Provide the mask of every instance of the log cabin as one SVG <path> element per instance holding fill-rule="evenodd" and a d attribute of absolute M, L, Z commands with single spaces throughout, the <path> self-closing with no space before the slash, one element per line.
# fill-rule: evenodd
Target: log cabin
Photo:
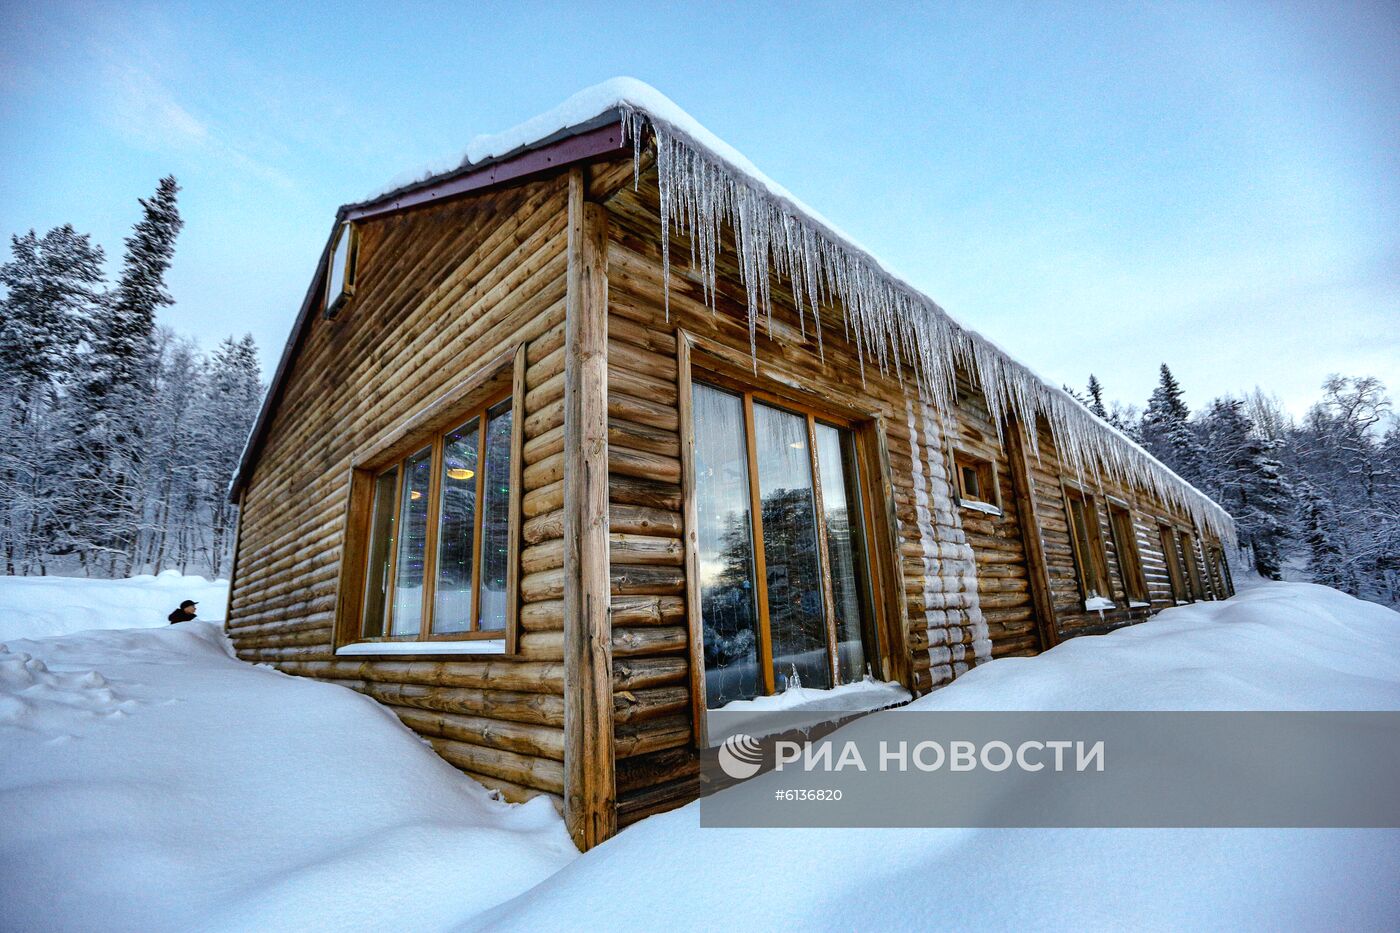
<path fill-rule="evenodd" d="M 1230 515 L 1072 398 L 954 319 L 656 91 L 631 79 L 614 79 L 505 134 L 477 139 L 459 165 L 339 210 L 230 491 L 240 508 L 227 629 L 240 657 L 352 688 L 385 705 L 451 764 L 512 800 L 552 795 L 579 847 L 592 847 L 631 822 L 695 798 L 708 710 L 801 685 L 827 689 L 873 677 L 921 695 L 994 658 L 1040 653 L 1066 638 L 1107 632 L 1184 602 L 1233 594 L 1225 550 L 1234 533 Z"/>

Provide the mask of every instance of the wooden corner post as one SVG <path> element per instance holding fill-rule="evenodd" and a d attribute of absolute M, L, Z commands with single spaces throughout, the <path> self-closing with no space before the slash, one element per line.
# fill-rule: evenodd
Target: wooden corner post
<path fill-rule="evenodd" d="M 585 201 L 586 186 L 581 167 L 569 170 L 566 321 L 565 325 L 564 516 L 565 713 L 564 788 L 566 825 L 577 847 L 587 851 L 616 832 L 609 554 L 607 405 L 607 217 L 602 206 Z"/>

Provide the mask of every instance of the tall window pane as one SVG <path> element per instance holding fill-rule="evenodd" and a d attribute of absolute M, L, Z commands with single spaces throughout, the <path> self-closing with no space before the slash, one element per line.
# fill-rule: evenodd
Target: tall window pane
<path fill-rule="evenodd" d="M 504 630 L 506 615 L 506 579 L 510 544 L 509 529 L 509 487 L 511 466 L 512 413 L 510 400 L 506 400 L 488 412 L 482 510 L 482 545 L 480 581 L 480 629 L 493 631 Z"/>
<path fill-rule="evenodd" d="M 421 629 L 423 607 L 422 602 L 432 460 L 430 447 L 409 458 L 405 463 L 404 485 L 400 508 L 398 552 L 396 562 L 391 635 L 417 635 Z"/>
<path fill-rule="evenodd" d="M 858 680 L 865 675 L 866 662 L 863 645 L 862 614 L 865 603 L 865 569 L 859 559 L 865 552 L 862 530 L 853 439 L 849 433 L 818 422 L 815 427 L 822 489 L 823 517 L 832 581 L 839 677 L 842 683 Z"/>
<path fill-rule="evenodd" d="M 753 698 L 763 692 L 759 663 L 757 615 L 753 585 L 753 553 L 750 516 L 750 495 L 742 400 L 737 396 L 697 383 L 693 388 L 694 432 L 699 564 L 707 701 L 714 708 L 733 700 Z"/>
<path fill-rule="evenodd" d="M 796 675 L 804 687 L 831 687 L 816 528 L 811 458 L 805 417 L 754 403 L 754 421 L 763 540 L 775 685 L 780 689 Z"/>
<path fill-rule="evenodd" d="M 443 634 L 468 631 L 471 625 L 472 589 L 473 580 L 478 457 L 479 420 L 475 419 L 444 437 L 437 570 L 433 632 Z"/>
<path fill-rule="evenodd" d="M 393 542 L 395 501 L 398 479 L 398 470 L 396 466 L 377 477 L 374 486 L 363 610 L 363 638 L 381 637 L 384 633 L 386 602 Z"/>

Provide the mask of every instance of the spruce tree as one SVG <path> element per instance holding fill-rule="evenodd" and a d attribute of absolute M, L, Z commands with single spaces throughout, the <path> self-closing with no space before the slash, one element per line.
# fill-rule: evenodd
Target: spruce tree
<path fill-rule="evenodd" d="M 1102 419 L 1108 420 L 1109 415 L 1104 402 L 1102 385 L 1094 374 L 1090 374 L 1087 390 L 1089 399 L 1088 406 L 1093 413 Z"/>
<path fill-rule="evenodd" d="M 174 303 L 165 287 L 165 276 L 173 258 L 175 242 L 182 225 L 176 202 L 179 185 L 170 176 L 161 179 L 152 198 L 139 200 L 144 214 L 127 239 L 121 276 L 94 328 L 89 364 L 72 411 L 82 443 L 82 462 L 77 470 L 72 527 L 86 529 L 77 547 L 91 555 L 106 555 L 109 571 L 130 572 L 144 511 L 142 475 L 150 404 L 156 381 L 155 321 L 158 308 Z"/>
<path fill-rule="evenodd" d="M 1302 502 L 1303 536 L 1308 552 L 1307 568 L 1310 579 L 1314 582 L 1354 594 L 1354 588 L 1349 586 L 1344 564 L 1342 547 L 1338 541 L 1332 517 L 1336 511 L 1335 505 L 1326 500 L 1320 491 L 1309 482 L 1304 481 L 1300 488 Z"/>
<path fill-rule="evenodd" d="M 1274 457 L 1275 443 L 1259 437 L 1241 399 L 1218 398 L 1205 418 L 1207 462 L 1205 489 L 1236 518 L 1241 543 L 1251 547 L 1257 572 L 1268 579 L 1281 579 L 1282 550 L 1289 532 L 1293 510 L 1293 491 L 1283 477 L 1282 464 Z"/>
<path fill-rule="evenodd" d="M 1149 400 L 1141 421 L 1141 442 L 1146 449 L 1184 479 L 1199 487 L 1204 483 L 1207 471 L 1204 448 L 1189 421 L 1190 412 L 1183 399 L 1181 387 L 1165 363 L 1160 367 L 1160 381 Z"/>
<path fill-rule="evenodd" d="M 32 231 L 11 241 L 12 259 L 0 266 L 0 283 L 6 290 L 0 302 L 0 540 L 3 544 L 6 574 L 44 570 L 44 558 L 57 534 L 58 513 L 68 493 L 66 475 L 54 466 L 65 462 L 69 440 L 56 424 L 56 413 L 73 375 L 80 348 L 90 326 L 102 279 L 102 249 L 68 225 L 52 229 L 41 238 Z"/>

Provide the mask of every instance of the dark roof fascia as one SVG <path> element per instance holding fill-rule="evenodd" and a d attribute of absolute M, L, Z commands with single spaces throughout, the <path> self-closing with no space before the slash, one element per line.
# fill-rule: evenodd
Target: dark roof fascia
<path fill-rule="evenodd" d="M 506 155 L 416 183 L 367 202 L 342 206 L 339 210 L 275 372 L 229 489 L 229 500 L 236 503 L 261 449 L 273 412 L 278 403 L 293 360 L 315 312 L 327 267 L 329 247 L 342 222 L 361 221 L 403 212 L 428 205 L 442 203 L 481 190 L 615 152 L 623 147 L 621 120 L 613 112 L 555 134 L 528 147 L 523 147 Z"/>

